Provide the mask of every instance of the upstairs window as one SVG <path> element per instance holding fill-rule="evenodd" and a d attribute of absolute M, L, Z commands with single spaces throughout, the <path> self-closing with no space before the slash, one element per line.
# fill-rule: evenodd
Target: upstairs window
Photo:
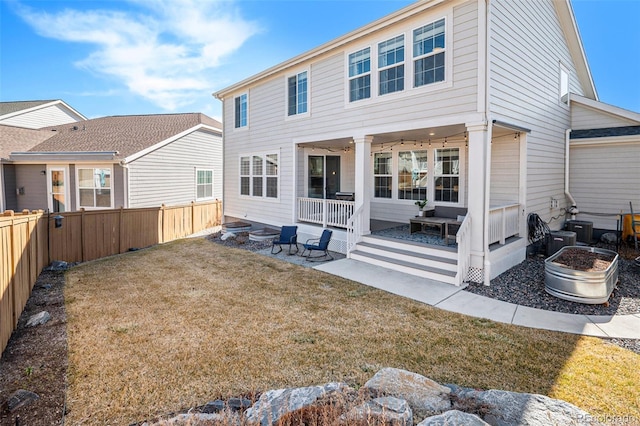
<path fill-rule="evenodd" d="M 349 101 L 352 102 L 371 97 L 371 75 L 370 52 L 370 48 L 366 48 L 349 55 Z"/>
<path fill-rule="evenodd" d="M 437 21 L 414 30 L 413 35 L 414 84 L 414 88 L 438 82 L 444 81 L 445 77 L 445 21 L 444 18 Z"/>
<path fill-rule="evenodd" d="M 244 94 L 234 99 L 235 105 L 235 128 L 247 127 L 247 96 L 248 95 Z"/>
<path fill-rule="evenodd" d="M 378 58 L 379 80 L 379 94 L 382 95 L 404 90 L 404 34 L 378 44 Z"/>
<path fill-rule="evenodd" d="M 308 88 L 307 77 L 307 73 L 306 71 L 288 78 L 288 116 L 306 113 L 308 109 L 307 104 Z"/>

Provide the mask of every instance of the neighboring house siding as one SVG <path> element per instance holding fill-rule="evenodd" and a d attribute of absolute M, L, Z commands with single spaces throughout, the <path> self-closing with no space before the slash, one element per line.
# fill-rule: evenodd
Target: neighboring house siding
<path fill-rule="evenodd" d="M 118 208 L 126 206 L 125 199 L 125 186 L 124 168 L 116 164 L 112 164 L 113 172 L 113 177 L 114 181 L 113 185 L 114 195 L 114 208 Z"/>
<path fill-rule="evenodd" d="M 594 145 L 572 146 L 570 150 L 570 193 L 574 198 L 581 213 L 600 213 L 617 214 L 621 212 L 629 213 L 629 201 L 634 202 L 634 211 L 640 212 L 640 168 L 637 163 L 640 158 L 640 137 L 636 143 L 616 144 L 611 142 Z M 586 215 L 579 215 L 577 219 L 592 221 L 595 228 L 616 230 L 616 218 Z"/>
<path fill-rule="evenodd" d="M 560 214 L 560 210 L 550 210 L 549 203 L 550 196 L 564 201 L 564 168 L 565 130 L 570 127 L 569 107 L 559 100 L 560 82 L 560 63 L 570 71 L 569 91 L 582 95 L 583 91 L 578 82 L 574 67 L 552 0 L 527 1 L 497 0 L 490 5 L 490 111 L 493 118 L 531 129 L 531 133 L 527 135 L 527 213 L 536 212 L 546 221 Z M 561 222 L 554 222 L 549 226 L 558 228 Z"/>
<path fill-rule="evenodd" d="M 15 171 L 15 166 L 12 164 L 3 164 L 1 168 L 4 172 L 2 177 L 4 181 L 3 180 L 5 199 L 5 210 L 17 210 L 16 180 Z"/>
<path fill-rule="evenodd" d="M 299 140 L 327 139 L 338 137 L 349 138 L 361 133 L 372 134 L 381 127 L 402 131 L 425 126 L 425 122 L 445 117 L 455 120 L 463 115 L 477 113 L 477 5 L 474 0 L 454 7 L 437 7 L 430 11 L 418 14 L 404 22 L 387 27 L 382 31 L 358 40 L 336 51 L 332 51 L 321 57 L 295 67 L 268 80 L 228 95 L 225 100 L 225 123 L 234 123 L 234 97 L 248 92 L 249 106 L 248 128 L 240 129 L 225 125 L 225 214 L 277 225 L 293 221 L 294 189 L 294 141 Z M 347 81 L 345 73 L 345 62 L 349 53 L 388 39 L 406 31 L 410 34 L 412 29 L 446 16 L 452 20 L 453 33 L 446 36 L 452 38 L 452 86 L 441 86 L 436 91 L 427 86 L 417 90 L 406 87 L 405 91 L 350 104 L 344 100 Z M 269 152 L 280 153 L 280 198 L 275 200 L 239 196 L 239 155 Z M 285 77 L 301 70 L 309 70 L 309 116 L 285 119 L 286 95 Z M 304 194 L 304 180 L 299 168 L 305 169 L 305 156 L 298 156 L 298 194 Z M 415 214 L 416 209 L 413 203 L 407 203 L 407 214 Z M 410 59 L 410 40 L 406 40 L 406 57 Z M 410 61 L 405 64 L 406 73 L 411 72 L 413 66 Z M 347 173 L 345 161 L 352 156 L 343 156 L 343 173 Z M 383 209 L 372 205 L 372 216 Z"/>
<path fill-rule="evenodd" d="M 24 194 L 17 195 L 16 210 L 21 211 L 25 209 L 32 210 L 42 209 L 45 210 L 48 208 L 47 203 L 48 199 L 47 182 L 47 176 L 40 172 L 47 169 L 45 164 L 41 165 L 21 165 L 15 166 L 15 188 L 13 188 L 14 193 L 16 188 L 24 188 Z"/>
<path fill-rule="evenodd" d="M 600 110 L 594 110 L 594 109 L 573 103 L 572 106 L 571 116 L 572 120 L 571 127 L 574 130 L 592 129 L 601 128 L 631 126 L 638 125 L 637 121 L 630 119 L 626 119 L 620 116 L 608 114 Z"/>
<path fill-rule="evenodd" d="M 57 125 L 62 125 L 77 122 L 82 119 L 71 113 L 65 108 L 58 104 L 13 116 L 1 121 L 0 124 L 26 128 L 35 129 Z"/>
<path fill-rule="evenodd" d="M 168 144 L 140 158 L 133 161 L 129 164 L 129 177 L 130 201 L 129 208 L 184 204 L 196 200 L 196 169 L 213 169 L 213 198 L 222 199 L 222 146 L 221 137 L 208 132 L 197 131 Z"/>

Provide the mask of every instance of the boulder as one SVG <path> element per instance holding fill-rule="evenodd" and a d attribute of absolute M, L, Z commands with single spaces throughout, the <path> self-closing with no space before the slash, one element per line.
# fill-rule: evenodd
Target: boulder
<path fill-rule="evenodd" d="M 245 411 L 245 417 L 248 424 L 259 424 L 262 426 L 274 425 L 283 415 L 311 405 L 320 399 L 328 396 L 329 394 L 347 392 L 351 390 L 347 385 L 342 383 L 333 382 L 320 386 L 315 386 L 300 388 L 292 388 L 273 390 L 263 393 L 259 399 L 252 407 Z"/>
<path fill-rule="evenodd" d="M 449 395 L 451 391 L 448 387 L 443 386 L 432 380 L 421 375 L 404 370 L 393 368 L 382 368 L 363 386 L 377 396 L 392 396 L 406 400 L 411 408 L 415 417 L 424 417 L 430 414 L 443 412 L 451 409 L 451 404 Z"/>
<path fill-rule="evenodd" d="M 13 412 L 19 408 L 32 402 L 40 398 L 38 394 L 24 389 L 19 389 L 10 395 L 8 399 L 3 403 L 3 408 L 10 412 Z"/>
<path fill-rule="evenodd" d="M 416 426 L 435 426 L 454 425 L 477 426 L 491 426 L 476 415 L 475 415 L 456 410 L 451 410 L 442 414 L 426 418 Z"/>
<path fill-rule="evenodd" d="M 588 413 L 569 403 L 542 395 L 495 390 L 480 391 L 466 388 L 458 388 L 453 390 L 457 401 L 462 406 L 482 406 L 484 413 L 483 420 L 494 426 L 520 425 L 535 426 L 562 425 L 578 424 L 583 425 L 598 425 Z"/>
<path fill-rule="evenodd" d="M 358 424 L 365 420 L 367 425 L 372 426 L 384 425 L 385 426 L 413 426 L 413 418 L 412 411 L 408 404 L 405 400 L 393 397 L 380 397 L 366 402 L 349 410 L 341 419 L 344 424 Z"/>

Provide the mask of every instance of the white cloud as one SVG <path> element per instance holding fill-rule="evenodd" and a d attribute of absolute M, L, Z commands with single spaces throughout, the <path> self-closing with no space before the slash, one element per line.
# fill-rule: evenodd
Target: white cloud
<path fill-rule="evenodd" d="M 75 65 L 94 73 L 108 76 L 119 80 L 133 93 L 147 99 L 165 110 L 172 111 L 191 103 L 204 92 L 211 93 L 216 84 L 212 81 L 213 69 L 220 65 L 222 58 L 240 48 L 245 41 L 259 31 L 257 25 L 242 18 L 233 2 L 225 0 L 209 1 L 185 0 L 134 0 L 129 2 L 109 3 L 123 6 L 118 10 L 78 10 L 66 9 L 52 14 L 25 7 L 19 9 L 19 15 L 42 36 L 70 42 L 87 43 L 95 46 L 95 51 Z"/>

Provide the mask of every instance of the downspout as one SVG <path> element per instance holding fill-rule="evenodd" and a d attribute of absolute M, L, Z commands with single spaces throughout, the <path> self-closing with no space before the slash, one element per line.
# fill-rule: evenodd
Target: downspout
<path fill-rule="evenodd" d="M 566 211 L 571 214 L 571 219 L 575 220 L 576 216 L 579 212 L 576 201 L 569 192 L 570 174 L 569 162 L 570 158 L 570 137 L 571 129 L 567 129 L 565 132 L 565 194 L 569 200 L 571 204 L 570 208 Z"/>

